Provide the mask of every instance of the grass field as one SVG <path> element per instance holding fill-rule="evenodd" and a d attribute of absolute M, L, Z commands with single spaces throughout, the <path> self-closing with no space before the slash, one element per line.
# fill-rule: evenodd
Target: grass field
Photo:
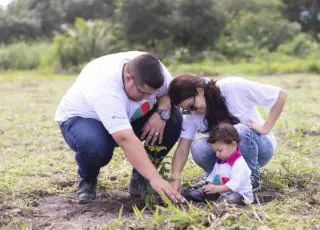
<path fill-rule="evenodd" d="M 133 200 L 128 197 L 127 189 L 131 168 L 120 149 L 116 149 L 116 153 L 110 164 L 102 170 L 98 186 L 99 195 L 96 203 L 82 206 L 76 203 L 74 196 L 77 186 L 77 175 L 73 152 L 67 147 L 53 118 L 56 107 L 63 95 L 74 79 L 74 76 L 51 75 L 35 72 L 8 72 L 0 74 L 0 199 L 0 229 L 148 229 L 294 229 L 320 229 L 320 75 L 290 75 L 249 77 L 255 80 L 280 86 L 288 91 L 288 100 L 282 115 L 274 130 L 278 139 L 278 148 L 276 154 L 263 172 L 264 183 L 263 190 L 272 192 L 277 199 L 263 205 L 257 204 L 242 208 L 228 207 L 218 207 L 214 204 L 196 205 L 192 204 L 179 207 L 169 204 L 165 207 L 157 207 L 153 209 L 143 209 L 142 204 Z M 183 174 L 184 183 L 188 184 L 198 179 L 203 173 L 190 159 Z"/>

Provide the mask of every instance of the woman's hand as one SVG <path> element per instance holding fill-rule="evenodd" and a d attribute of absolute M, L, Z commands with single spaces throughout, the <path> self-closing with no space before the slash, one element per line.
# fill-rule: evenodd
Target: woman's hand
<path fill-rule="evenodd" d="M 263 126 L 261 126 L 256 124 L 250 123 L 245 124 L 251 129 L 262 135 L 264 135 L 268 133 L 269 132 L 271 131 Z"/>
<path fill-rule="evenodd" d="M 279 95 L 275 103 L 271 109 L 270 113 L 265 122 L 263 126 L 258 126 L 260 125 L 250 123 L 246 124 L 248 127 L 254 130 L 260 134 L 264 135 L 270 132 L 274 125 L 278 119 L 283 109 L 285 102 L 286 102 L 287 94 L 282 88 L 279 93 Z"/>
<path fill-rule="evenodd" d="M 177 191 L 180 192 L 181 190 L 181 179 L 172 179 L 170 183 L 171 183 L 172 187 Z"/>

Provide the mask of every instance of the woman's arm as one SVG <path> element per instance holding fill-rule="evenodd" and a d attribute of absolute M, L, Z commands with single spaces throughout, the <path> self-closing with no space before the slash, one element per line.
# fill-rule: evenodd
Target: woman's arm
<path fill-rule="evenodd" d="M 262 126 L 260 126 L 256 124 L 247 124 L 249 128 L 253 129 L 259 133 L 264 135 L 271 131 L 271 130 L 278 119 L 283 109 L 285 102 L 286 102 L 287 94 L 283 89 L 280 89 L 278 98 L 277 99 L 275 103 L 271 109 L 269 115 L 265 121 L 264 125 Z"/>
<path fill-rule="evenodd" d="M 187 139 L 183 138 L 180 138 L 179 142 L 173 157 L 172 164 L 172 174 L 171 178 L 172 180 L 172 184 L 176 190 L 179 190 L 181 186 L 181 173 L 187 161 L 189 153 L 192 140 Z"/>

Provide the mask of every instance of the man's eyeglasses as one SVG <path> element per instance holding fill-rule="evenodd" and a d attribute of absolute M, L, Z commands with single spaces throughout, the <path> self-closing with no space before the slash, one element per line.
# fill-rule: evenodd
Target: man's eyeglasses
<path fill-rule="evenodd" d="M 131 75 L 136 88 L 138 92 L 141 96 L 150 96 L 154 93 L 153 92 L 151 93 L 149 92 L 145 92 L 142 88 L 142 87 L 138 85 L 134 76 L 132 75 Z"/>

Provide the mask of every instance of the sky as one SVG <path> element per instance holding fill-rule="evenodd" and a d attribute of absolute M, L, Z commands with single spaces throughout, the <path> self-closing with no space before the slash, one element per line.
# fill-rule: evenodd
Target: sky
<path fill-rule="evenodd" d="M 12 0 L 0 0 L 0 6 L 2 7 L 6 7 Z"/>

